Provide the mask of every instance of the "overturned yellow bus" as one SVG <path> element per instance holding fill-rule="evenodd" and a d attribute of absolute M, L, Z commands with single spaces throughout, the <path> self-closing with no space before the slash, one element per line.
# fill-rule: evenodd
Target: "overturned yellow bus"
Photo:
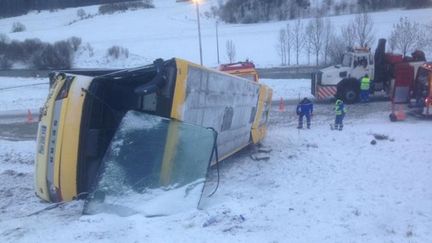
<path fill-rule="evenodd" d="M 201 159 L 212 158 L 210 149 L 210 140 L 205 132 L 194 127 L 213 128 L 218 134 L 217 144 L 221 160 L 252 143 L 257 143 L 264 138 L 270 109 L 272 90 L 263 85 L 246 79 L 203 67 L 180 59 L 175 58 L 164 61 L 159 59 L 150 65 L 133 69 L 115 70 L 71 71 L 54 73 L 51 78 L 52 83 L 47 101 L 41 111 L 37 139 L 36 172 L 35 183 L 37 196 L 49 202 L 69 201 L 81 194 L 88 192 L 100 174 L 99 169 L 104 160 L 123 159 L 138 150 L 142 153 L 128 160 L 134 161 L 142 157 L 159 161 L 156 166 L 151 166 L 153 182 L 167 183 L 180 167 L 184 174 L 193 170 L 187 166 L 197 167 L 197 162 L 192 163 L 196 156 L 189 156 L 200 151 L 193 151 L 194 146 L 208 155 Z M 139 135 L 146 148 L 130 146 L 122 152 L 116 151 L 118 145 L 123 143 L 138 144 L 136 138 L 129 138 Z M 121 170 L 123 181 L 130 175 L 125 172 L 141 173 L 150 167 L 136 167 Z M 119 134 L 119 126 L 132 128 L 128 132 L 129 140 L 124 139 L 125 133 Z M 181 166 L 172 162 L 177 155 L 185 164 Z M 150 156 L 153 150 L 159 150 L 157 159 Z M 141 183 L 140 179 L 130 182 L 134 185 Z M 114 142 L 116 136 L 123 140 Z M 142 136 L 151 136 L 148 140 Z M 188 144 L 187 148 L 180 145 Z M 195 135 L 189 136 L 189 131 Z M 158 149 L 151 149 L 153 145 Z M 146 124 L 141 124 L 144 119 Z"/>

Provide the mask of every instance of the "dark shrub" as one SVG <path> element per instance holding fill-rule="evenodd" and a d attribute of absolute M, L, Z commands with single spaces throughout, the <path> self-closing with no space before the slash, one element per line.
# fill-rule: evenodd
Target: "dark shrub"
<path fill-rule="evenodd" d="M 44 43 L 40 40 L 36 38 L 37 39 L 27 39 L 23 42 L 21 44 L 22 51 L 24 60 L 23 61 L 25 62 L 30 60 L 34 53 L 43 48 L 44 47 Z"/>
<path fill-rule="evenodd" d="M 5 53 L 6 58 L 7 58 L 11 61 L 21 61 L 25 59 L 25 54 L 24 49 L 22 45 L 22 42 L 15 40 L 13 40 L 8 46 L 8 47 Z"/>
<path fill-rule="evenodd" d="M 54 43 L 54 45 L 47 44 L 42 50 L 34 55 L 32 59 L 32 63 L 35 68 L 40 69 L 69 69 L 72 65 L 73 51 L 68 42 L 66 41 L 61 41 Z"/>
<path fill-rule="evenodd" d="M 80 17 L 78 18 L 82 20 L 83 19 L 87 16 L 87 14 L 84 9 L 78 9 L 77 12 L 77 16 Z"/>
<path fill-rule="evenodd" d="M 153 1 L 151 0 L 145 0 L 143 1 L 134 1 L 128 2 L 114 3 L 102 5 L 99 8 L 99 13 L 102 14 L 111 14 L 117 12 L 123 12 L 128 10 L 145 9 L 150 8 L 154 8 Z"/>
<path fill-rule="evenodd" d="M 3 55 L 0 55 L 0 69 L 10 69 L 12 67 L 12 63 Z"/>
<path fill-rule="evenodd" d="M 118 46 L 113 46 L 107 50 L 107 55 L 115 59 L 118 59 L 120 57 L 124 57 L 128 58 L 129 56 L 129 50 L 126 48 L 125 48 Z"/>
<path fill-rule="evenodd" d="M 12 26 L 11 32 L 14 33 L 18 32 L 22 32 L 26 30 L 26 29 L 25 25 L 19 22 L 14 22 Z"/>
<path fill-rule="evenodd" d="M 78 37 L 73 36 L 75 37 L 70 37 L 67 41 L 73 50 L 74 51 L 76 52 L 81 44 L 82 43 L 82 39 Z"/>

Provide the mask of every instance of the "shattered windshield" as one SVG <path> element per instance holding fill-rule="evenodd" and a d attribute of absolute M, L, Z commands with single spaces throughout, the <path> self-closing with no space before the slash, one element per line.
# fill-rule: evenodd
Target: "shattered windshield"
<path fill-rule="evenodd" d="M 125 216 L 140 213 L 146 216 L 155 216 L 170 215 L 182 211 L 196 208 L 200 200 L 214 144 L 214 132 L 209 129 L 139 112 L 129 111 L 122 120 L 120 125 L 103 159 L 97 183 L 93 193 L 89 196 L 84 213 L 91 214 L 104 212 Z"/>

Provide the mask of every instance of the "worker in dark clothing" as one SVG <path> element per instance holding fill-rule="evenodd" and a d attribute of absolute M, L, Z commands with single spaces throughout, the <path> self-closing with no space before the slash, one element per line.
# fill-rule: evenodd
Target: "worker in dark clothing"
<path fill-rule="evenodd" d="M 296 112 L 299 117 L 298 129 L 304 128 L 303 127 L 303 118 L 305 115 L 307 122 L 307 128 L 310 129 L 311 121 L 311 117 L 313 113 L 313 105 L 311 101 L 309 99 L 305 98 L 297 105 Z"/>
<path fill-rule="evenodd" d="M 346 109 L 344 105 L 344 103 L 341 99 L 337 99 L 335 105 L 335 113 L 336 115 L 334 129 L 339 130 L 341 131 L 343 128 L 343 120 L 346 113 Z"/>
<path fill-rule="evenodd" d="M 369 79 L 368 74 L 367 74 L 361 79 L 360 88 L 360 94 L 361 102 L 367 102 L 369 101 L 370 83 L 370 77 Z"/>

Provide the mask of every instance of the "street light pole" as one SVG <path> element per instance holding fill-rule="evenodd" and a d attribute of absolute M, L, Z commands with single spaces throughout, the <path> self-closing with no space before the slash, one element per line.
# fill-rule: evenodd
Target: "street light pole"
<path fill-rule="evenodd" d="M 219 51 L 219 38 L 218 29 L 218 25 L 219 23 L 217 19 L 216 22 L 216 36 L 217 52 L 217 63 L 220 64 Z"/>
<path fill-rule="evenodd" d="M 197 18 L 198 28 L 199 44 L 200 60 L 201 67 L 203 65 L 202 50 L 201 33 L 200 24 L 199 7 L 199 1 L 201 0 L 194 0 L 195 4 L 196 4 Z"/>

